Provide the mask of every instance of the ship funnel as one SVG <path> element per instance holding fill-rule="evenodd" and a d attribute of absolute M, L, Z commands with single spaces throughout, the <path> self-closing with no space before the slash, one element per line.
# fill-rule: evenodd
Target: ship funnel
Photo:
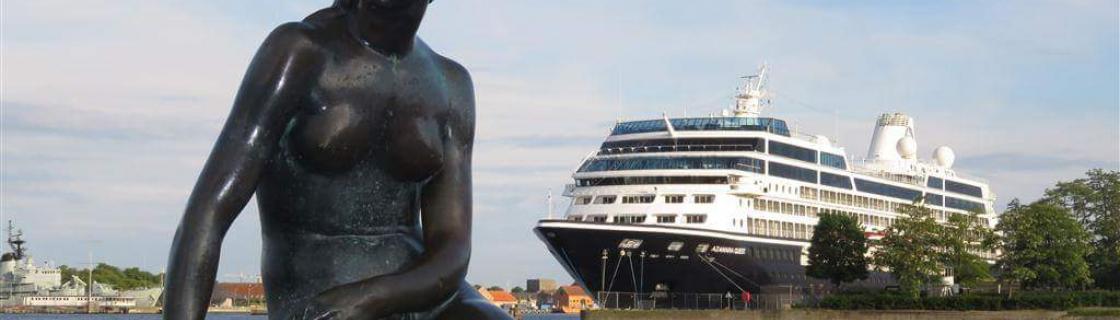
<path fill-rule="evenodd" d="M 878 118 L 867 154 L 867 159 L 878 161 L 889 161 L 914 160 L 917 148 L 917 143 L 914 136 L 914 127 L 912 118 L 902 113 L 891 113 L 887 114 L 883 114 Z"/>

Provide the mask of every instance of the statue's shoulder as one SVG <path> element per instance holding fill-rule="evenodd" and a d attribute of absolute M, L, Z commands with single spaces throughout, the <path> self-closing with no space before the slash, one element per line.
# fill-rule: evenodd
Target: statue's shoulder
<path fill-rule="evenodd" d="M 431 58 L 434 65 L 438 67 L 448 85 L 450 96 L 452 100 L 452 112 L 455 116 L 454 126 L 460 131 L 468 133 L 460 137 L 465 138 L 464 143 L 470 144 L 473 139 L 475 112 L 474 89 L 470 73 L 467 68 L 452 59 L 437 53 L 421 40 L 417 39 L 418 49 L 423 50 L 425 54 Z"/>
<path fill-rule="evenodd" d="M 290 22 L 279 25 L 273 30 L 265 41 L 265 45 L 289 49 L 309 48 L 316 46 L 316 42 L 323 37 L 323 30 L 322 26 L 304 21 L 298 22 Z"/>
<path fill-rule="evenodd" d="M 452 59 L 438 54 L 433 54 L 437 63 L 442 70 L 446 79 L 452 83 L 455 87 L 466 91 L 465 92 L 473 95 L 473 84 L 470 73 L 463 65 Z"/>

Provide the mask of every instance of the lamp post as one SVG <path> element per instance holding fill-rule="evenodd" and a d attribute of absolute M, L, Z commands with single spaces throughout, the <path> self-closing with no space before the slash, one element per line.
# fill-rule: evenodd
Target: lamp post
<path fill-rule="evenodd" d="M 605 276 L 606 272 L 606 264 L 608 257 L 608 250 L 603 248 L 601 259 L 601 282 L 599 298 L 600 302 L 604 300 L 604 294 L 606 290 L 606 280 Z"/>

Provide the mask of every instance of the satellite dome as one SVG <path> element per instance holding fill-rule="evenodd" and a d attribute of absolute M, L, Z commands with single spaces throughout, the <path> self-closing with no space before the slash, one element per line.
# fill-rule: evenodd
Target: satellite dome
<path fill-rule="evenodd" d="M 934 150 L 933 155 L 934 160 L 937 165 L 947 169 L 951 167 L 955 160 L 955 155 L 951 148 L 944 146 L 939 146 Z"/>
<path fill-rule="evenodd" d="M 917 147 L 916 141 L 912 137 L 906 136 L 898 140 L 896 147 L 898 153 L 902 158 L 907 159 L 913 159 L 916 157 Z"/>

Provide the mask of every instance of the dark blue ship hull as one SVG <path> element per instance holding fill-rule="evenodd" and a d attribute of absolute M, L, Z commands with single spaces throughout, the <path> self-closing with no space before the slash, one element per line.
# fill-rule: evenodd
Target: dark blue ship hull
<path fill-rule="evenodd" d="M 634 225 L 554 220 L 542 221 L 535 230 L 538 236 L 572 277 L 589 292 L 627 292 L 648 293 L 656 291 L 680 293 L 716 293 L 765 292 L 767 288 L 782 288 L 786 290 L 808 291 L 808 287 L 827 288 L 826 282 L 807 277 L 801 262 L 802 249 L 807 243 L 785 239 L 749 236 L 743 234 L 682 227 L 650 225 Z M 855 283 L 856 286 L 883 287 L 895 283 L 887 273 L 873 272 L 869 279 Z"/>

